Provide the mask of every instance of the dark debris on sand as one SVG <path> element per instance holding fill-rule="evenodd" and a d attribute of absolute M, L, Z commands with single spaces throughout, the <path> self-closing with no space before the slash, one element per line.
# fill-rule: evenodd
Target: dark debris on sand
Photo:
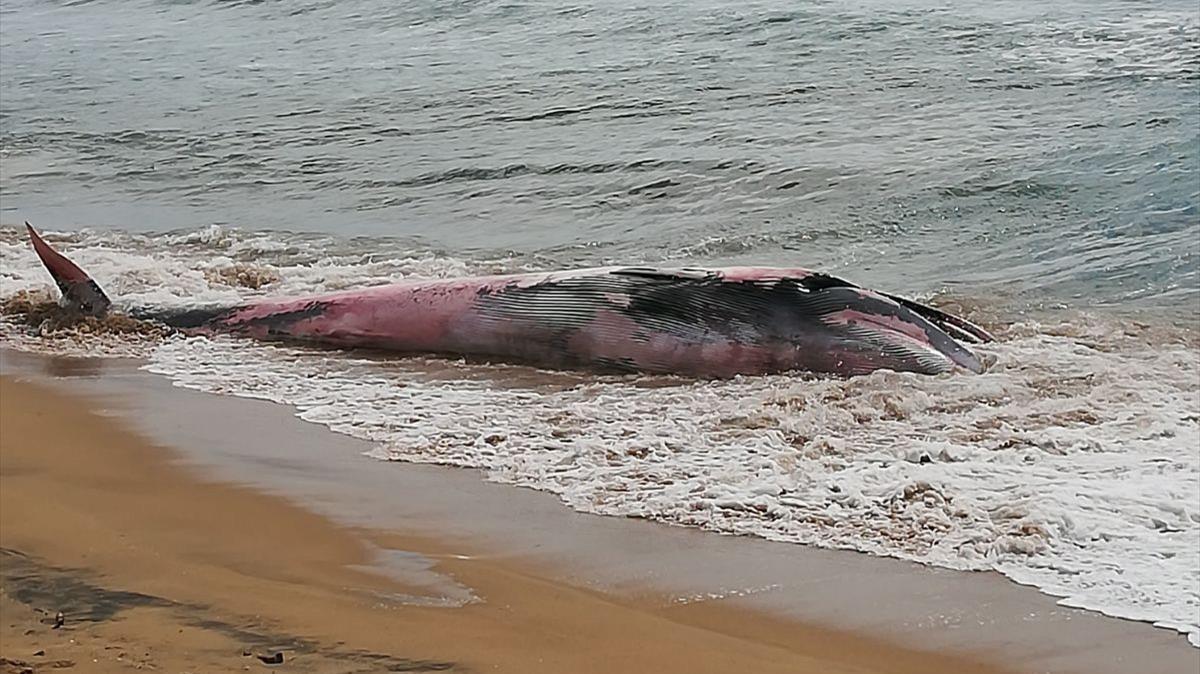
<path fill-rule="evenodd" d="M 167 337 L 172 332 L 170 328 L 157 323 L 136 319 L 116 313 L 111 313 L 103 317 L 86 316 L 69 310 L 58 303 L 47 292 L 26 290 L 0 301 L 0 314 L 32 329 L 42 337 L 57 333 L 126 335 L 155 338 Z"/>

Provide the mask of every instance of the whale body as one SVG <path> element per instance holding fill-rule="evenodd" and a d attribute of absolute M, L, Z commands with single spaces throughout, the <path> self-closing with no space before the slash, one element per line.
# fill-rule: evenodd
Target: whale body
<path fill-rule="evenodd" d="M 862 288 L 836 277 L 804 269 L 759 267 L 696 268 L 607 267 L 556 272 L 412 281 L 307 297 L 254 300 L 238 306 L 171 311 L 135 309 L 129 313 L 192 333 L 232 333 L 254 338 L 353 348 L 370 348 L 405 354 L 438 354 L 520 362 L 547 368 L 664 373 L 701 377 L 724 377 L 798 371 L 844 375 L 862 374 L 881 369 L 939 375 L 957 368 L 980 373 L 984 366 L 967 345 L 993 339 L 979 326 L 911 300 Z M 90 277 L 28 229 L 35 248 L 62 291 L 65 305 L 83 313 L 102 315 L 111 302 Z"/>

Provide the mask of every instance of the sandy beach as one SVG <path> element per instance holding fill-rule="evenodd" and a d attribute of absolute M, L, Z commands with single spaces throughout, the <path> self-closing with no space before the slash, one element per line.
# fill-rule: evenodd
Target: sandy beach
<path fill-rule="evenodd" d="M 172 450 L 154 445 L 96 409 L 95 402 L 6 376 L 0 385 L 0 545 L 3 549 L 2 657 L 10 671 L 48 671 L 78 666 L 79 671 L 222 671 L 271 666 L 290 671 L 729 672 L 985 672 L 1002 670 L 953 655 L 910 651 L 863 635 L 823 629 L 718 602 L 680 604 L 645 594 L 635 599 L 574 586 L 510 557 L 478 555 L 466 544 L 407 532 L 347 529 L 276 496 L 206 479 L 172 461 Z M 370 567 L 377 546 L 412 551 L 435 561 L 435 569 L 468 589 L 474 598 L 461 606 L 437 605 L 439 599 Z M 281 652 L 282 665 L 259 662 Z"/>

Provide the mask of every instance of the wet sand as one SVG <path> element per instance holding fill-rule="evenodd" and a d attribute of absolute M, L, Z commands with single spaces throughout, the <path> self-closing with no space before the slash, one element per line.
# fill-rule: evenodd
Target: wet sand
<path fill-rule="evenodd" d="M 129 431 L 93 401 L 6 376 L 0 379 L 0 538 L 3 584 L 0 594 L 0 656 L 10 670 L 128 671 L 131 667 L 170 671 L 222 671 L 275 667 L 292 671 L 729 672 L 987 672 L 999 669 L 954 655 L 907 650 L 865 635 L 820 628 L 724 602 L 679 603 L 647 591 L 633 597 L 569 583 L 515 556 L 482 554 L 467 541 L 402 531 L 347 528 L 279 497 L 234 484 L 218 482 L 178 463 L 176 454 Z M 475 599 L 461 606 L 448 606 L 446 593 L 390 576 L 377 564 L 380 548 L 419 554 L 451 586 L 465 588 Z M 266 666 L 257 658 L 282 652 L 284 663 Z M 255 442 L 253 429 L 230 429 L 246 442 Z M 64 616 L 62 627 L 53 626 L 58 611 Z"/>

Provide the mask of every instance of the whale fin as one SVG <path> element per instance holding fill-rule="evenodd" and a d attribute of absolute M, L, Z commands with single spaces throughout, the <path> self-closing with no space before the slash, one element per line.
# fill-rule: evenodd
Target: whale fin
<path fill-rule="evenodd" d="M 867 349 L 847 350 L 863 371 L 885 368 L 936 374 L 947 371 L 956 365 L 976 373 L 984 371 L 985 367 L 980 357 L 956 338 L 954 326 L 922 311 L 936 312 L 936 310 L 880 292 L 861 288 L 833 288 L 814 298 L 811 311 L 823 323 L 842 332 L 851 338 L 847 345 L 867 345 Z"/>
<path fill-rule="evenodd" d="M 61 304 L 68 309 L 81 314 L 99 317 L 105 315 L 111 305 L 111 301 L 95 281 L 73 262 L 53 248 L 26 222 L 27 231 L 34 249 L 62 293 Z"/>
<path fill-rule="evenodd" d="M 994 341 L 994 337 L 984 329 L 966 320 L 941 311 L 932 307 L 901 297 L 887 293 L 878 293 L 892 300 L 925 318 L 943 330 L 953 338 L 969 343 L 986 343 Z"/>

